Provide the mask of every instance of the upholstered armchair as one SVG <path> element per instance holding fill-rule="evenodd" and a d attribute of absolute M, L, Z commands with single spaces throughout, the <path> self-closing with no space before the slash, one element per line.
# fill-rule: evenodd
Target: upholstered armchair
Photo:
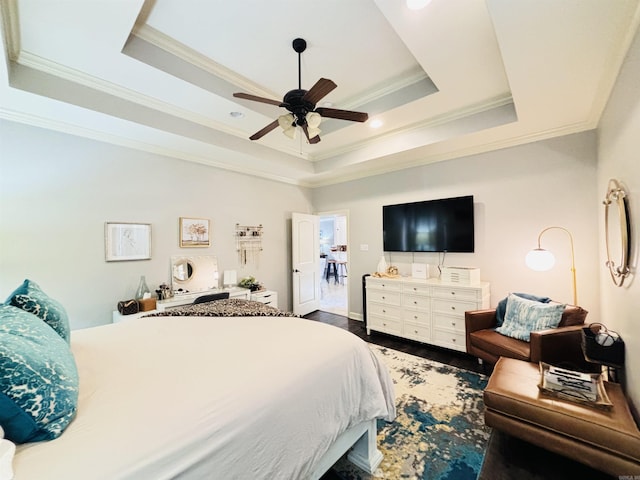
<path fill-rule="evenodd" d="M 567 305 L 564 310 L 557 328 L 550 328 L 531 332 L 529 341 L 520 340 L 496 332 L 497 323 L 496 309 L 488 309 L 465 312 L 466 336 L 466 348 L 468 353 L 492 365 L 501 357 L 507 357 L 535 363 L 542 361 L 554 364 L 568 364 L 590 371 L 590 366 L 584 359 L 581 347 L 581 331 L 588 312 L 581 307 Z"/>

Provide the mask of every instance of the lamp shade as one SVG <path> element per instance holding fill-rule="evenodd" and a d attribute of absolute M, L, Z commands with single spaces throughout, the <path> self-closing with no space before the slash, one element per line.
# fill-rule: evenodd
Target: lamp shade
<path fill-rule="evenodd" d="M 555 258 L 553 254 L 547 250 L 539 248 L 530 251 L 526 256 L 525 261 L 527 266 L 531 269 L 537 271 L 545 271 L 549 270 L 554 266 L 555 262 Z"/>
<path fill-rule="evenodd" d="M 281 115 L 278 119 L 278 124 L 282 129 L 284 134 L 293 140 L 295 138 L 296 132 L 295 120 L 292 114 L 287 114 L 285 115 Z"/>
<path fill-rule="evenodd" d="M 321 124 L 322 119 L 321 115 L 315 112 L 310 112 L 305 116 L 308 128 L 308 132 L 310 139 L 320 134 L 322 132 L 319 128 L 320 122 Z"/>

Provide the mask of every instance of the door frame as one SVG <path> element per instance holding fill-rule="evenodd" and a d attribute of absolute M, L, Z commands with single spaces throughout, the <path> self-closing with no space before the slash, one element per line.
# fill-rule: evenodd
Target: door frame
<path fill-rule="evenodd" d="M 346 233 L 347 249 L 346 253 L 348 267 L 350 268 L 352 264 L 350 260 L 351 251 L 350 240 L 351 242 L 350 227 L 350 217 L 348 209 L 342 209 L 336 210 L 318 212 L 314 213 L 322 219 L 324 217 L 329 217 L 342 216 L 346 217 Z M 350 311 L 350 290 L 352 283 L 351 281 L 347 281 L 347 288 L 345 289 L 347 309 L 346 316 L 349 317 Z M 320 309 L 322 312 L 322 299 L 320 299 Z M 349 273 L 348 278 L 353 278 Z"/>

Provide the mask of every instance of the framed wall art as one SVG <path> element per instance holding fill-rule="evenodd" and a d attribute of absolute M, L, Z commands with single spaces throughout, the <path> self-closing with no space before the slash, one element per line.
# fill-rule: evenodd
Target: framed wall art
<path fill-rule="evenodd" d="M 180 237 L 179 242 L 181 248 L 202 247 L 210 247 L 210 223 L 209 219 L 185 217 L 180 217 L 180 227 L 179 225 Z"/>
<path fill-rule="evenodd" d="M 106 262 L 115 261 L 147 260 L 151 259 L 151 224 L 106 222 L 105 225 L 105 258 Z"/>

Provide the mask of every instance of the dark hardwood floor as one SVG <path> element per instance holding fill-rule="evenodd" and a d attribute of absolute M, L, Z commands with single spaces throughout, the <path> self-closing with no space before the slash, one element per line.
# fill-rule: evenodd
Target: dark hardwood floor
<path fill-rule="evenodd" d="M 367 335 L 363 322 L 355 320 L 349 319 L 343 316 L 321 311 L 316 311 L 304 316 L 304 318 L 318 321 L 340 327 L 353 333 L 367 342 L 376 344 L 413 355 L 451 365 L 460 368 L 481 373 L 487 373 L 482 365 L 478 364 L 477 359 L 465 353 L 442 348 L 394 336 L 376 332 L 371 332 L 371 335 Z"/>

